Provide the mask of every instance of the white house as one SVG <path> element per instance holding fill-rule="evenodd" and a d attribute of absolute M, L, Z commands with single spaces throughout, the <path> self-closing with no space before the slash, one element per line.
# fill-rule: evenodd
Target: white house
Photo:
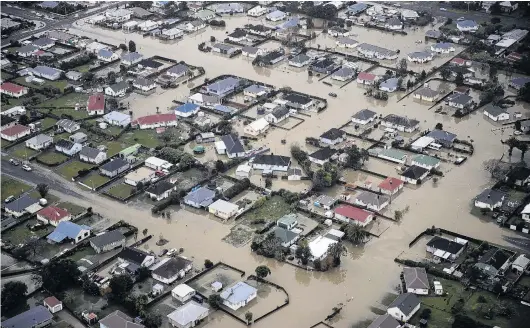
<path fill-rule="evenodd" d="M 461 21 L 458 21 L 456 25 L 457 29 L 462 32 L 476 32 L 479 28 L 480 27 L 475 21 L 471 20 L 465 20 Z"/>
<path fill-rule="evenodd" d="M 235 173 L 236 177 L 249 178 L 252 172 L 252 167 L 246 164 L 243 164 L 238 166 Z"/>
<path fill-rule="evenodd" d="M 474 203 L 475 207 L 483 209 L 488 209 L 492 211 L 497 208 L 501 207 L 506 196 L 504 192 L 498 190 L 490 189 L 486 189 L 478 195 L 475 199 Z"/>
<path fill-rule="evenodd" d="M 106 11 L 105 16 L 110 20 L 114 22 L 118 22 L 118 23 L 127 21 L 131 19 L 132 11 L 125 9 L 117 9 L 110 11 Z"/>
<path fill-rule="evenodd" d="M 129 263 L 144 267 L 149 267 L 154 264 L 155 260 L 155 256 L 148 253 L 137 248 L 131 247 L 124 247 L 118 255 L 118 260 L 123 263 Z"/>
<path fill-rule="evenodd" d="M 387 313 L 397 320 L 402 322 L 406 322 L 410 320 L 413 315 L 420 309 L 421 303 L 418 297 L 413 293 L 405 293 L 400 295 L 388 306 Z"/>
<path fill-rule="evenodd" d="M 257 136 L 265 132 L 269 127 L 269 122 L 264 118 L 260 118 L 244 127 L 244 133 L 254 136 Z"/>
<path fill-rule="evenodd" d="M 118 59 L 119 58 L 117 54 L 109 50 L 105 49 L 100 49 L 97 54 L 97 58 L 102 61 L 109 62 L 111 62 Z"/>
<path fill-rule="evenodd" d="M 265 118 L 267 122 L 276 124 L 286 119 L 290 116 L 290 111 L 288 108 L 284 107 L 280 107 L 276 109 L 273 112 L 266 115 Z"/>
<path fill-rule="evenodd" d="M 263 7 L 259 5 L 258 6 L 251 8 L 247 13 L 248 16 L 254 17 L 258 17 L 263 15 L 267 13 L 270 10 L 266 7 Z"/>
<path fill-rule="evenodd" d="M 252 165 L 253 169 L 257 169 L 267 171 L 279 171 L 286 172 L 289 167 L 291 162 L 290 157 L 271 154 L 269 155 L 259 155 L 255 156 L 253 162 L 252 160 Z"/>
<path fill-rule="evenodd" d="M 27 88 L 13 83 L 7 82 L 0 84 L 0 92 L 7 95 L 12 97 L 19 98 L 27 94 L 28 93 L 28 89 Z"/>
<path fill-rule="evenodd" d="M 108 158 L 106 152 L 100 150 L 96 148 L 86 146 L 84 147 L 83 147 L 79 153 L 80 159 L 82 161 L 89 162 L 87 163 L 99 164 Z"/>
<path fill-rule="evenodd" d="M 312 61 L 311 57 L 308 56 L 304 54 L 299 54 L 290 59 L 289 60 L 288 62 L 290 66 L 301 68 L 302 67 L 309 65 Z"/>
<path fill-rule="evenodd" d="M 53 143 L 53 138 L 47 135 L 41 134 L 38 135 L 34 137 L 33 137 L 25 142 L 26 147 L 39 151 L 45 148 L 46 148 Z"/>
<path fill-rule="evenodd" d="M 511 265 L 511 267 L 512 271 L 517 272 L 521 274 L 527 270 L 530 266 L 530 259 L 528 258 L 523 254 L 520 254 L 514 261 Z"/>
<path fill-rule="evenodd" d="M 123 82 L 116 83 L 105 88 L 105 95 L 107 95 L 115 97 L 123 97 L 126 95 L 127 91 L 130 87 L 129 83 L 126 81 L 121 81 Z"/>
<path fill-rule="evenodd" d="M 70 242 L 70 241 L 76 244 L 90 237 L 91 228 L 85 225 L 79 225 L 69 221 L 63 221 L 58 223 L 58 224 L 52 233 L 47 236 L 48 242 L 57 243 Z"/>
<path fill-rule="evenodd" d="M 192 116 L 198 113 L 200 109 L 200 106 L 196 104 L 190 103 L 185 103 L 185 104 L 175 107 L 174 110 L 176 115 L 182 117 L 187 118 Z"/>
<path fill-rule="evenodd" d="M 523 208 L 523 209 L 521 213 L 522 219 L 528 223 L 530 223 L 530 203 Z"/>
<path fill-rule="evenodd" d="M 154 81 L 146 78 L 137 78 L 137 79 L 133 81 L 133 85 L 135 88 L 145 92 L 152 91 L 150 90 L 156 89 L 157 85 L 158 84 Z"/>
<path fill-rule="evenodd" d="M 208 208 L 209 212 L 220 218 L 224 220 L 227 220 L 234 216 L 238 212 L 239 208 L 239 206 L 229 202 L 220 199 L 208 206 Z"/>
<path fill-rule="evenodd" d="M 55 150 L 59 152 L 63 153 L 69 156 L 72 156 L 78 153 L 82 150 L 83 146 L 83 145 L 79 143 L 75 143 L 69 140 L 63 139 L 59 139 L 55 144 Z"/>
<path fill-rule="evenodd" d="M 72 219 L 72 215 L 65 209 L 59 207 L 53 206 L 48 206 L 37 212 L 37 219 L 45 224 L 49 224 L 56 227 L 61 222 L 65 221 L 69 221 Z"/>
<path fill-rule="evenodd" d="M 455 48 L 452 43 L 444 42 L 440 42 L 442 43 L 438 43 L 431 45 L 431 51 L 433 51 L 437 53 L 447 54 L 455 51 Z"/>
<path fill-rule="evenodd" d="M 234 285 L 230 287 L 225 289 L 220 295 L 222 300 L 223 300 L 223 304 L 235 311 L 242 307 L 246 306 L 248 303 L 257 297 L 257 289 L 251 286 L 244 282 L 239 282 Z"/>
<path fill-rule="evenodd" d="M 124 177 L 124 183 L 128 184 L 132 186 L 136 186 L 140 183 L 144 184 L 151 181 L 156 175 L 156 171 L 152 169 L 145 167 L 141 167 L 136 170 L 129 173 Z"/>
<path fill-rule="evenodd" d="M 185 284 L 180 284 L 173 289 L 171 293 L 172 297 L 182 303 L 184 303 L 193 297 L 196 293 L 194 289 L 189 286 Z"/>
<path fill-rule="evenodd" d="M 154 184 L 153 184 L 146 189 L 146 193 L 149 197 L 151 199 L 156 201 L 160 201 L 169 197 L 173 191 L 176 187 L 171 182 L 164 180 Z"/>
<path fill-rule="evenodd" d="M 12 126 L 1 130 L 0 135 L 2 139 L 9 141 L 15 141 L 21 138 L 30 134 L 31 133 L 31 129 L 30 128 L 23 125 L 17 124 L 16 124 Z"/>
<path fill-rule="evenodd" d="M 175 113 L 169 113 L 165 114 L 159 114 L 151 115 L 140 117 L 130 123 L 134 127 L 138 126 L 141 129 L 152 129 L 160 127 L 165 127 L 176 126 L 178 125 L 178 121 Z"/>
<path fill-rule="evenodd" d="M 452 262 L 456 260 L 463 252 L 465 248 L 467 242 L 463 239 L 454 239 L 458 241 L 451 240 L 443 237 L 435 236 L 426 244 L 426 251 L 431 254 L 436 258 L 446 261 Z"/>
<path fill-rule="evenodd" d="M 108 124 L 118 126 L 124 127 L 130 124 L 131 120 L 131 116 L 130 115 L 115 111 L 113 111 L 109 113 L 104 115 L 104 119 Z"/>
<path fill-rule="evenodd" d="M 166 284 L 172 284 L 175 280 L 183 278 L 192 268 L 192 262 L 185 258 L 178 256 L 176 257 L 167 258 L 159 262 L 152 267 L 152 276 L 154 279 Z"/>
<path fill-rule="evenodd" d="M 278 10 L 276 10 L 266 15 L 266 19 L 270 21 L 275 22 L 283 20 L 287 17 L 287 14 L 285 12 Z"/>
<path fill-rule="evenodd" d="M 425 268 L 417 267 L 403 267 L 403 278 L 405 282 L 405 286 L 407 291 L 407 293 L 411 293 L 421 295 L 428 295 L 430 287 L 429 286 L 429 280 Z"/>
<path fill-rule="evenodd" d="M 194 327 L 200 324 L 204 319 L 208 317 L 209 313 L 209 309 L 206 307 L 194 301 L 190 301 L 179 307 L 174 311 L 167 315 L 168 321 L 171 326 L 178 328 L 189 328 Z"/>
<path fill-rule="evenodd" d="M 121 54 L 121 63 L 124 65 L 128 66 L 133 65 L 139 62 L 143 59 L 143 55 L 137 52 L 125 52 Z"/>
<path fill-rule="evenodd" d="M 320 142 L 325 144 L 328 145 L 335 145 L 344 141 L 343 135 L 344 135 L 343 131 L 340 130 L 336 128 L 333 128 L 323 133 L 319 138 Z"/>
<path fill-rule="evenodd" d="M 496 106 L 490 103 L 486 105 L 483 109 L 483 114 L 487 117 L 496 122 L 499 121 L 504 121 L 509 119 L 510 117 L 508 113 L 506 110 L 498 106 Z"/>
<path fill-rule="evenodd" d="M 368 109 L 363 109 L 352 116 L 352 122 L 355 124 L 365 125 L 369 123 L 374 121 L 377 115 L 377 113 Z"/>

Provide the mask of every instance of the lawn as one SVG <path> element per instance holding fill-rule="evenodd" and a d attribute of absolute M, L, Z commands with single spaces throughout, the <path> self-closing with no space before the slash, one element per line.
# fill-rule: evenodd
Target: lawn
<path fill-rule="evenodd" d="M 46 99 L 44 95 L 36 93 L 34 93 L 31 97 L 25 96 L 18 98 L 8 98 L 8 101 L 2 103 L 2 111 L 4 111 L 16 106 L 24 105 L 24 102 L 29 99 L 35 97 L 39 99 L 36 103 L 40 103 Z"/>
<path fill-rule="evenodd" d="M 66 258 L 76 262 L 86 257 L 91 257 L 95 255 L 96 255 L 96 253 L 93 249 L 92 247 L 86 247 L 81 250 L 77 251 L 72 255 Z"/>
<path fill-rule="evenodd" d="M 92 188 L 94 188 L 98 187 L 102 185 L 110 180 L 110 178 L 101 175 L 97 173 L 95 173 L 80 181 L 84 184 Z"/>
<path fill-rule="evenodd" d="M 12 179 L 2 175 L 1 180 L 1 188 L 0 192 L 2 201 L 7 197 L 11 195 L 17 197 L 26 192 L 32 189 L 32 187 L 24 183 L 17 180 Z"/>
<path fill-rule="evenodd" d="M 261 220 L 264 220 L 266 223 L 277 220 L 279 218 L 291 212 L 289 204 L 284 201 L 282 197 L 278 196 L 274 196 L 269 199 L 264 201 L 260 207 L 260 200 L 255 203 L 259 207 L 255 208 L 244 214 L 244 220 L 249 226 L 258 228 L 258 224 L 254 223 L 254 221 L 260 220 L 259 227 L 264 224 Z"/>
<path fill-rule="evenodd" d="M 59 201 L 60 199 L 59 197 L 55 196 L 48 192 L 44 198 L 47 200 L 48 204 L 53 204 Z M 37 190 L 33 190 L 29 195 L 35 199 L 39 199 L 42 198 Z"/>
<path fill-rule="evenodd" d="M 47 117 L 42 120 L 41 119 L 41 123 L 42 129 L 46 129 L 51 127 L 55 125 L 57 121 L 56 119 L 48 117 Z"/>
<path fill-rule="evenodd" d="M 46 86 L 50 86 L 58 88 L 62 91 L 67 87 L 68 83 L 66 80 L 48 81 L 47 79 L 44 84 L 40 85 L 25 81 L 25 77 L 20 76 L 13 81 L 18 84 L 37 89 L 41 89 L 45 87 Z"/>
<path fill-rule="evenodd" d="M 1 79 L 4 81 L 12 78 L 13 76 L 10 74 L 6 72 L 2 71 L 0 74 Z"/>
<path fill-rule="evenodd" d="M 160 145 L 161 141 L 158 138 L 157 134 L 155 130 L 135 130 L 135 131 L 124 133 L 118 140 L 122 141 L 128 144 L 133 145 L 139 143 L 146 147 L 150 148 L 154 148 Z"/>
<path fill-rule="evenodd" d="M 63 208 L 67 210 L 74 216 L 76 216 L 80 214 L 85 211 L 85 208 L 81 206 L 68 202 L 62 202 L 58 204 L 57 203 L 57 207 Z"/>
<path fill-rule="evenodd" d="M 130 196 L 132 192 L 134 187 L 130 185 L 123 183 L 115 185 L 105 192 L 108 194 L 117 197 L 121 199 L 125 199 L 126 197 Z"/>
<path fill-rule="evenodd" d="M 26 226 L 27 224 L 32 225 L 38 222 L 36 219 L 30 219 L 27 223 L 19 225 L 7 231 L 2 232 L 2 241 L 9 242 L 15 245 L 28 243 L 32 239 L 36 239 L 46 235 L 50 233 L 54 230 L 54 227 L 49 225 L 42 229 L 32 231 Z"/>
<path fill-rule="evenodd" d="M 108 141 L 100 143 L 103 144 L 107 147 L 107 157 L 109 158 L 117 154 L 122 150 L 130 146 L 119 141 Z"/>
<path fill-rule="evenodd" d="M 52 151 L 48 151 L 38 156 L 37 159 L 46 165 L 50 166 L 54 166 L 62 163 L 68 160 L 68 157 L 64 154 Z"/>
<path fill-rule="evenodd" d="M 74 160 L 62 166 L 58 169 L 58 173 L 70 181 L 73 177 L 77 176 L 79 171 L 83 169 L 90 169 L 94 167 L 94 165 L 88 163 L 84 163 L 77 160 Z"/>
<path fill-rule="evenodd" d="M 91 120 L 85 121 L 88 123 L 97 128 L 103 133 L 113 136 L 117 136 L 123 130 L 121 127 L 110 125 L 105 129 L 99 129 L 98 122 L 94 119 L 95 120 Z"/>
<path fill-rule="evenodd" d="M 87 94 L 71 93 L 56 99 L 51 99 L 44 102 L 40 104 L 41 108 L 42 109 L 38 109 L 43 113 L 48 113 L 49 109 L 43 107 L 57 107 L 51 110 L 51 112 L 56 115 L 61 116 L 62 114 L 66 114 L 72 116 L 74 120 L 82 119 L 88 117 L 87 111 L 83 109 L 76 111 L 74 108 L 76 104 L 78 104 L 83 107 L 85 106 L 88 99 Z M 70 108 L 61 108 L 63 107 L 72 107 Z"/>
<path fill-rule="evenodd" d="M 10 154 L 20 159 L 25 160 L 37 154 L 37 151 L 33 150 L 24 146 L 26 145 L 22 144 L 14 147 L 10 149 Z"/>
<path fill-rule="evenodd" d="M 3 139 L 0 139 L 0 147 L 3 148 L 11 144 L 11 142 Z"/>
<path fill-rule="evenodd" d="M 56 133 L 53 137 L 55 143 L 56 142 L 61 139 L 69 139 L 67 138 L 71 135 L 69 133 L 65 132 L 57 134 Z"/>
<path fill-rule="evenodd" d="M 89 72 L 90 66 L 89 64 L 84 64 L 86 65 L 83 65 L 76 67 L 73 69 L 71 70 L 77 71 L 81 73 L 84 73 Z"/>

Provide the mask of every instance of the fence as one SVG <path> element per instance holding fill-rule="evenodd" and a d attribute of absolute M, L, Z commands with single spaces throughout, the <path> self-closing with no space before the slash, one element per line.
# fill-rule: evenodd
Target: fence
<path fill-rule="evenodd" d="M 259 321 L 280 310 L 289 304 L 290 301 L 288 292 L 281 286 L 258 277 L 252 275 L 248 277 L 248 280 L 255 280 L 259 283 L 265 283 L 283 291 L 285 293 L 286 297 L 286 298 L 285 302 L 281 305 L 277 306 L 275 309 L 271 310 L 259 317 L 254 320 L 255 323 Z"/>

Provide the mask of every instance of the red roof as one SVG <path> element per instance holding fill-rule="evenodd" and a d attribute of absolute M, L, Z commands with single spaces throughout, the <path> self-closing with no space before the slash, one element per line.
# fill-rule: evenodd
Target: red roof
<path fill-rule="evenodd" d="M 393 191 L 397 189 L 402 185 L 403 185 L 403 181 L 399 179 L 391 177 L 388 177 L 378 185 L 379 188 L 391 191 Z"/>
<path fill-rule="evenodd" d="M 51 296 L 46 298 L 45 297 L 44 302 L 45 304 L 53 308 L 54 307 L 57 305 L 62 304 L 62 302 L 58 300 L 55 296 Z"/>
<path fill-rule="evenodd" d="M 16 136 L 30 129 L 27 127 L 22 125 L 16 124 L 15 125 L 9 128 L 7 128 L 1 131 L 2 136 L 3 135 L 10 136 Z"/>
<path fill-rule="evenodd" d="M 523 56 L 519 53 L 515 52 L 513 52 L 506 56 L 505 58 L 510 61 L 519 61 L 521 60 Z"/>
<path fill-rule="evenodd" d="M 451 62 L 459 65 L 464 65 L 466 61 L 465 59 L 459 58 L 455 58 L 451 60 Z"/>
<path fill-rule="evenodd" d="M 104 110 L 105 106 L 105 98 L 103 94 L 95 94 L 90 96 L 88 101 L 87 108 L 88 111 L 99 111 Z"/>
<path fill-rule="evenodd" d="M 371 81 L 375 80 L 376 76 L 376 75 L 370 73 L 364 72 L 360 72 L 357 78 L 363 80 L 367 80 Z"/>
<path fill-rule="evenodd" d="M 350 219 L 364 223 L 371 215 L 372 217 L 372 213 L 362 209 L 347 205 L 341 205 L 335 209 L 335 213 L 346 217 Z"/>
<path fill-rule="evenodd" d="M 65 209 L 53 206 L 49 206 L 45 208 L 44 208 L 37 212 L 38 215 L 42 216 L 48 220 L 51 221 L 59 221 L 64 218 L 70 215 L 68 211 Z"/>
<path fill-rule="evenodd" d="M 167 114 L 158 114 L 140 117 L 132 122 L 131 124 L 134 125 L 149 125 L 159 123 L 176 121 L 177 117 L 175 113 L 169 113 Z"/>
<path fill-rule="evenodd" d="M 15 84 L 8 82 L 4 82 L 6 83 L 2 83 L 0 87 L 0 90 L 9 92 L 14 93 L 18 93 L 26 89 L 25 87 Z"/>

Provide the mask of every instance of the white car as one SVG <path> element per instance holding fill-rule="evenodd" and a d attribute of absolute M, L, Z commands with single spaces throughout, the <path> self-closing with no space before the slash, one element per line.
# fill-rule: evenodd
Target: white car
<path fill-rule="evenodd" d="M 172 256 L 172 255 L 177 253 L 178 250 L 175 248 L 173 248 L 169 250 L 166 254 L 168 256 Z"/>
<path fill-rule="evenodd" d="M 447 9 L 445 8 L 440 8 L 440 11 L 447 11 Z"/>
<path fill-rule="evenodd" d="M 28 165 L 24 164 L 22 167 L 22 169 L 24 169 L 26 171 L 32 171 L 32 168 Z"/>
<path fill-rule="evenodd" d="M 462 21 L 465 20 L 465 17 L 460 17 L 456 20 L 458 21 Z"/>

